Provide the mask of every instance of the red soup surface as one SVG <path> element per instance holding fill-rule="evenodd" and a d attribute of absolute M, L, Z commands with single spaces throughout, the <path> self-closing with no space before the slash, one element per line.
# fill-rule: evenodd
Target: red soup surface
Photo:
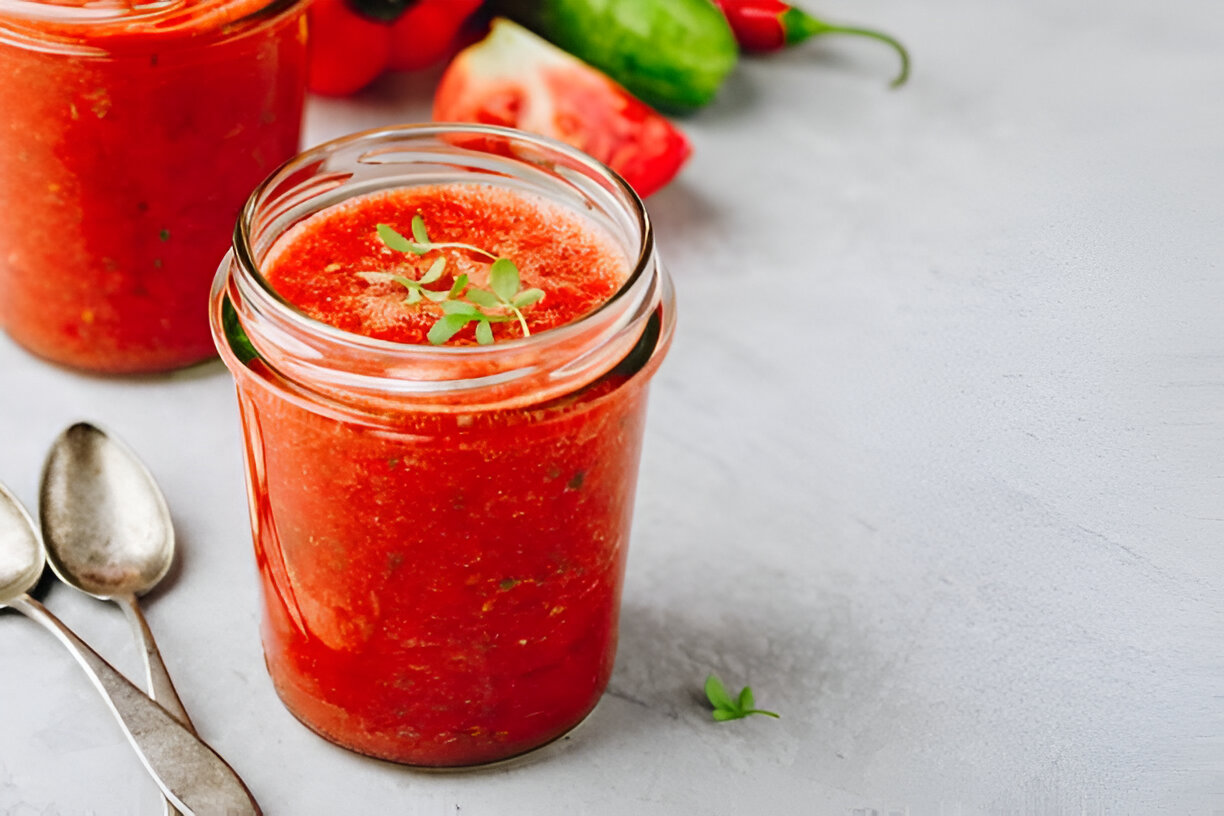
<path fill-rule="evenodd" d="M 377 423 L 346 417 L 294 392 L 259 362 L 237 370 L 252 500 L 252 517 L 266 605 L 264 642 L 268 668 L 280 696 L 294 714 L 319 734 L 351 749 L 400 762 L 436 766 L 477 764 L 513 756 L 548 742 L 582 721 L 603 693 L 614 661 L 619 603 L 645 411 L 647 377 L 614 371 L 572 394 L 511 409 L 459 413 L 424 409 L 385 412 Z M 264 260 L 263 271 L 274 290 L 309 316 L 347 331 L 401 343 L 422 343 L 443 309 L 426 298 L 408 305 L 405 285 L 384 277 L 388 272 L 418 279 L 443 255 L 448 269 L 432 288 L 444 291 L 460 273 L 482 286 L 488 280 L 489 260 L 468 250 L 449 248 L 416 255 L 388 250 L 375 231 L 380 222 L 411 236 L 411 218 L 420 213 L 433 242 L 470 244 L 516 261 L 523 288 L 539 287 L 545 297 L 522 311 L 532 334 L 566 324 L 597 308 L 618 290 L 629 272 L 629 261 L 603 229 L 578 214 L 505 189 L 477 184 L 391 189 L 318 212 L 283 235 Z M 519 322 L 494 324 L 497 342 L 522 335 Z M 477 342 L 471 324 L 449 341 L 452 346 Z"/>
<path fill-rule="evenodd" d="M 296 153 L 305 83 L 305 26 L 302 5 L 254 0 L 185 0 L 164 13 L 141 16 L 124 4 L 49 4 L 19 1 L 0 12 L 0 201 L 0 325 L 19 343 L 42 357 L 78 368 L 113 373 L 167 370 L 201 360 L 213 354 L 207 319 L 207 296 L 215 268 L 227 249 L 233 224 L 250 190 L 278 164 Z M 95 22 L 70 21 L 65 12 L 94 14 Z M 99 21 L 109 9 L 116 18 Z"/>

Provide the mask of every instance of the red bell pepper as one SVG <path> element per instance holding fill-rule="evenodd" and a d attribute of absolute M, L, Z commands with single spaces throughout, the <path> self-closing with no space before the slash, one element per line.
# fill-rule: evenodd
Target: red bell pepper
<path fill-rule="evenodd" d="M 390 66 L 392 70 L 408 71 L 423 69 L 441 61 L 455 46 L 463 25 L 482 4 L 482 0 L 420 0 L 408 8 L 392 25 Z"/>
<path fill-rule="evenodd" d="M 309 10 L 311 34 L 310 90 L 325 95 L 348 95 L 367 85 L 389 68 L 396 70 L 417 70 L 439 62 L 454 48 L 463 25 L 481 5 L 481 0 L 315 0 Z"/>
<path fill-rule="evenodd" d="M 391 28 L 356 11 L 343 0 L 315 0 L 307 10 L 310 29 L 308 87 L 313 92 L 326 95 L 342 96 L 354 93 L 377 78 L 387 68 L 391 47 Z"/>

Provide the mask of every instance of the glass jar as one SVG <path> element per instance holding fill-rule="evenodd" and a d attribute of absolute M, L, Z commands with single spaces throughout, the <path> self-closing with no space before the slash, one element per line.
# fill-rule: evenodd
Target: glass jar
<path fill-rule="evenodd" d="M 283 702 L 306 725 L 334 743 L 381 758 L 422 766 L 465 766 L 501 760 L 540 747 L 570 730 L 594 708 L 610 677 L 649 382 L 670 344 L 674 323 L 673 289 L 656 256 L 651 229 L 640 200 L 620 178 L 591 158 L 544 137 L 479 125 L 441 125 L 378 130 L 337 140 L 296 157 L 256 189 L 238 222 L 233 250 L 219 270 L 212 297 L 212 329 L 222 356 L 235 377 L 244 435 L 251 519 L 265 605 L 263 640 L 268 671 Z M 292 226 L 328 206 L 379 190 L 450 183 L 485 183 L 532 194 L 593 219 L 615 239 L 632 263 L 630 277 L 602 307 L 564 326 L 487 346 L 404 345 L 351 334 L 309 318 L 274 292 L 259 269 L 272 244 Z"/>
<path fill-rule="evenodd" d="M 39 356 L 72 367 L 106 373 L 152 372 L 177 368 L 214 355 L 205 306 L 216 260 L 227 248 L 234 221 L 251 188 L 298 149 L 306 70 L 305 5 L 295 0 L 168 0 L 141 5 L 30 0 L 0 0 L 0 106 L 5 120 L 0 132 L 0 326 L 17 342 Z"/>

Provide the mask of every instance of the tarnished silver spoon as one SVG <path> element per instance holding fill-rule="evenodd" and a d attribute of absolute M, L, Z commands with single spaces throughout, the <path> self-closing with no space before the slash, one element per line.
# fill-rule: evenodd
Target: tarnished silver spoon
<path fill-rule="evenodd" d="M 239 777 L 215 752 L 121 674 L 28 594 L 42 574 L 45 557 L 42 541 L 29 515 L 7 488 L 0 484 L 0 607 L 10 607 L 45 627 L 72 653 L 106 701 L 135 751 L 166 797 L 185 814 L 224 814 L 228 816 L 257 816 L 261 812 Z"/>
<path fill-rule="evenodd" d="M 44 463 L 40 492 L 39 512 L 48 559 L 53 571 L 63 582 L 87 594 L 117 603 L 124 610 L 142 650 L 150 696 L 189 730 L 195 730 L 178 695 L 136 597 L 153 589 L 169 570 L 174 556 L 174 532 L 167 504 L 151 474 L 129 448 L 90 423 L 77 423 L 58 435 Z M 165 812 L 170 816 L 177 813 L 167 800 Z"/>

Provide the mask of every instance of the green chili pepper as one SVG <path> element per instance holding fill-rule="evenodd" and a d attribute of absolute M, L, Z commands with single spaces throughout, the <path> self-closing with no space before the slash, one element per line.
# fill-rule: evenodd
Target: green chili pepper
<path fill-rule="evenodd" d="M 495 0 L 493 6 L 500 13 L 515 20 L 604 72 L 646 103 L 669 112 L 682 112 L 708 104 L 738 60 L 738 50 L 733 33 L 720 9 L 709 0 Z"/>

